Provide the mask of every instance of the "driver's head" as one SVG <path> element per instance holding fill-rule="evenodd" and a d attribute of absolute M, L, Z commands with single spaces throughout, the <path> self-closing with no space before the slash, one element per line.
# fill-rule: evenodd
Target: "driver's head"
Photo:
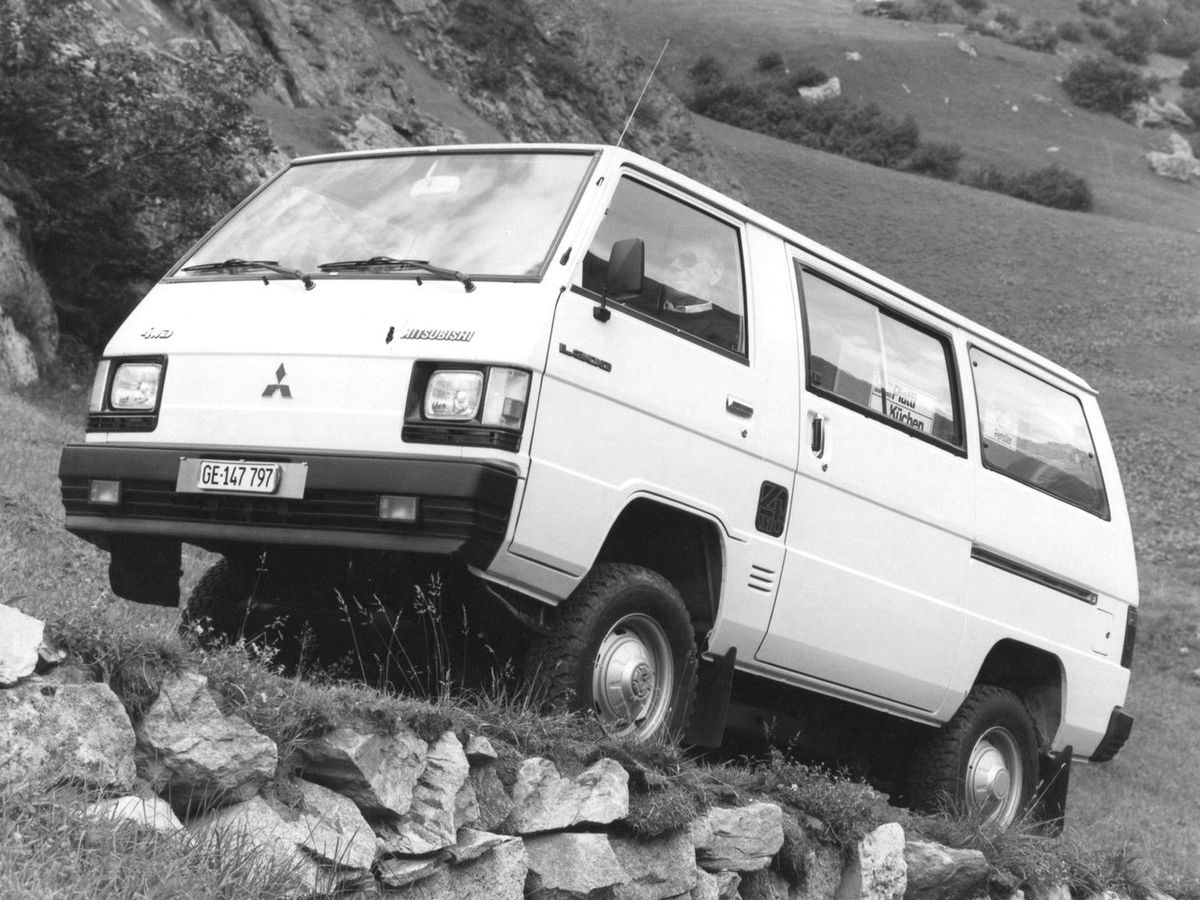
<path fill-rule="evenodd" d="M 698 243 L 693 249 L 684 249 L 677 253 L 670 263 L 670 286 L 680 291 L 700 298 L 711 299 L 712 290 L 724 274 L 724 268 L 717 253 L 710 248 Z"/>

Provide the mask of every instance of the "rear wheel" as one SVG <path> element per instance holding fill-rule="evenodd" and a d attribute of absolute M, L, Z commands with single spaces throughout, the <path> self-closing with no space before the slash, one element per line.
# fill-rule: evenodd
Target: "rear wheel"
<path fill-rule="evenodd" d="M 619 564 L 599 565 L 555 612 L 549 636 L 538 639 L 531 648 L 528 661 L 535 685 L 556 707 L 592 712 L 609 733 L 632 735 L 643 741 L 681 731 L 695 683 L 695 642 L 688 613 L 676 589 L 659 574 L 639 566 Z"/>
<path fill-rule="evenodd" d="M 1018 697 L 1007 689 L 992 685 L 977 685 L 971 691 L 955 716 L 923 747 L 918 750 L 910 782 L 910 799 L 914 806 L 931 810 L 948 802 L 954 810 L 995 826 L 1006 827 L 1018 820 L 1030 806 L 1037 781 L 1037 737 L 1033 720 Z"/>

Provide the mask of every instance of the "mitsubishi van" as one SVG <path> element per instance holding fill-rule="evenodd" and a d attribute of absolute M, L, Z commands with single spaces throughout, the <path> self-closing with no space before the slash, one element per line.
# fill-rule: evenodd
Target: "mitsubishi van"
<path fill-rule="evenodd" d="M 133 602 L 179 606 L 182 543 L 222 555 L 183 603 L 183 617 L 232 637 L 253 602 L 309 613 L 365 590 L 387 607 L 394 575 L 428 560 L 460 574 L 491 626 L 521 647 L 523 669 L 554 703 L 593 714 L 610 731 L 718 745 L 727 733 L 772 722 L 873 765 L 904 801 L 925 808 L 944 800 L 1002 825 L 1030 812 L 1060 819 L 1071 762 L 1108 760 L 1121 748 L 1133 724 L 1124 706 L 1137 625 L 1138 585 L 1128 511 L 1096 393 L 1076 375 L 933 301 L 678 173 L 621 148 L 571 145 L 491 145 L 345 153 L 297 159 L 242 202 L 160 280 L 109 341 L 96 375 L 84 440 L 64 447 L 59 467 L 67 530 L 109 552 L 111 590 Z"/>

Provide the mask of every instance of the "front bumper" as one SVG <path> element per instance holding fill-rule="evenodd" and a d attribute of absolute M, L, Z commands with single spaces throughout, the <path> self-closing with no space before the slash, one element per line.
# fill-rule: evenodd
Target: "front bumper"
<path fill-rule="evenodd" d="M 408 552 L 442 556 L 459 555 L 470 564 L 485 569 L 501 546 L 511 516 L 519 478 L 515 470 L 495 464 L 457 460 L 441 460 L 221 448 L 76 443 L 64 447 L 59 468 L 67 530 L 106 549 L 118 535 L 143 535 L 182 540 L 220 553 L 236 545 L 290 545 Z M 302 497 L 205 492 L 195 493 L 176 490 L 182 458 L 200 458 L 307 464 L 307 477 Z M 379 497 L 384 494 L 417 497 L 417 520 L 409 523 L 379 519 Z M 114 507 L 89 502 L 89 481 L 96 479 L 121 481 L 121 502 Z"/>

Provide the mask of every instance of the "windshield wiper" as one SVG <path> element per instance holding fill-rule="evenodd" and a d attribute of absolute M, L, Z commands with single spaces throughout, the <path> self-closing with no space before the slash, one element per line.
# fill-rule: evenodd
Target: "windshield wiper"
<path fill-rule="evenodd" d="M 277 261 L 263 260 L 248 260 L 237 258 L 232 258 L 223 261 L 189 266 L 184 267 L 181 271 L 198 273 L 219 271 L 230 269 L 266 269 L 281 275 L 298 279 L 302 281 L 306 290 L 312 290 L 315 286 L 313 279 L 306 273 L 297 269 L 293 269 L 279 265 Z"/>
<path fill-rule="evenodd" d="M 470 276 L 459 271 L 431 264 L 427 260 L 401 259 L 385 256 L 375 256 L 370 258 L 338 261 L 319 264 L 318 269 L 323 272 L 380 268 L 390 268 L 406 270 L 420 270 L 436 276 L 456 280 L 463 284 L 466 292 L 473 292 L 476 287 Z"/>

